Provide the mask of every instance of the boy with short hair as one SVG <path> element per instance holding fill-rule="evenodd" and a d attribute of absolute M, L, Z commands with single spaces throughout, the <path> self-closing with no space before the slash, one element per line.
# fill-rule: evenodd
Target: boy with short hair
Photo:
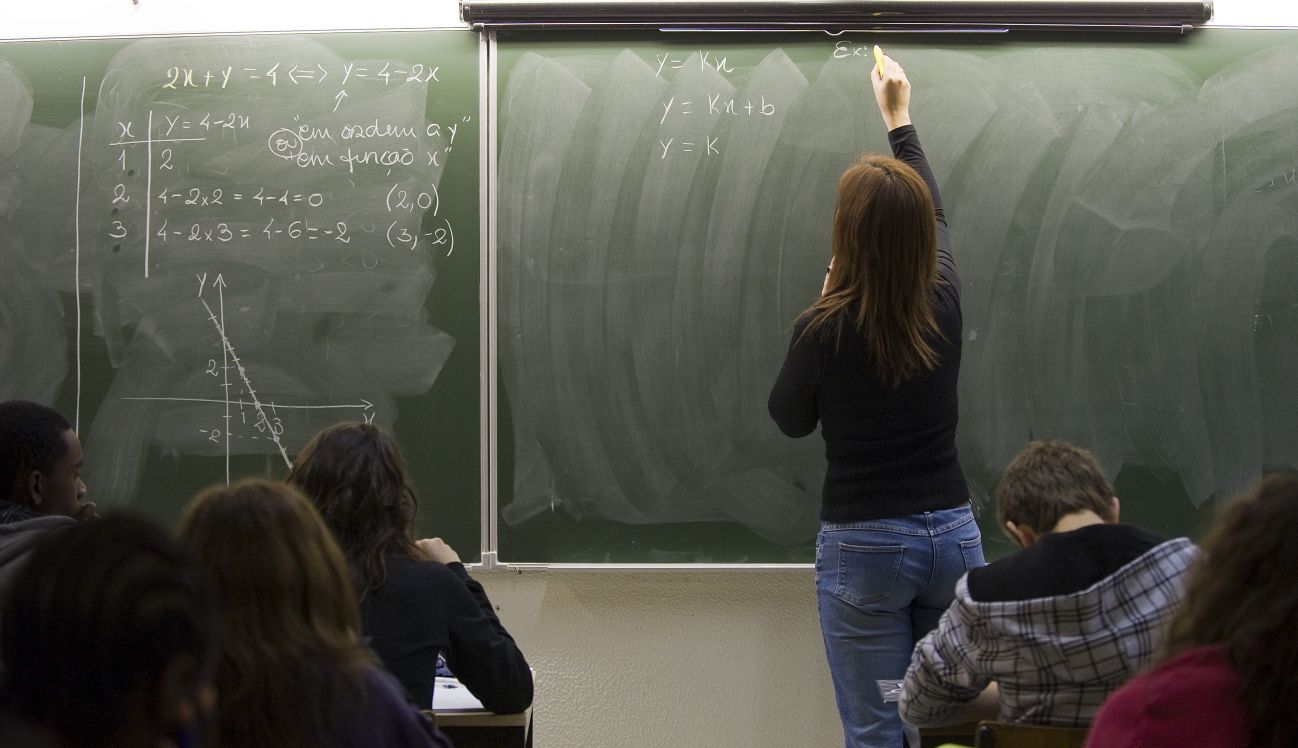
<path fill-rule="evenodd" d="M 24 401 L 7 401 L 0 404 L 0 590 L 5 589 L 20 563 L 49 531 L 71 525 L 75 520 L 97 517 L 95 505 L 84 500 L 87 490 L 80 474 L 83 460 L 81 445 L 69 422 L 55 410 L 40 404 Z"/>
<path fill-rule="evenodd" d="M 1007 467 L 996 490 L 998 521 L 1023 550 L 969 573 L 957 583 L 955 599 L 935 630 L 917 644 L 904 683 L 899 707 L 904 721 L 926 727 L 979 718 L 1067 726 L 1086 726 L 1106 697 L 1149 661 L 1165 627 L 1183 597 L 1186 572 L 1199 551 L 1186 537 L 1167 541 L 1137 527 L 1118 523 L 1119 501 L 1091 453 L 1060 441 L 1031 442 Z"/>

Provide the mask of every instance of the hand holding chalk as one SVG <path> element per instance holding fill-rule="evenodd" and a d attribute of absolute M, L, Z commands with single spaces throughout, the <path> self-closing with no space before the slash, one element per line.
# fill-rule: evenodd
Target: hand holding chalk
<path fill-rule="evenodd" d="M 889 131 L 911 123 L 909 108 L 911 86 L 904 71 L 898 63 L 884 53 L 876 45 L 875 52 L 877 74 L 870 75 L 875 97 L 885 124 Z"/>

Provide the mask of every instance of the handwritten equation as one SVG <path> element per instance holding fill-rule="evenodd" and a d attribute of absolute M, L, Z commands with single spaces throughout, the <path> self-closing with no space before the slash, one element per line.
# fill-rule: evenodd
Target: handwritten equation
<path fill-rule="evenodd" d="M 241 67 L 232 65 L 216 68 L 200 68 L 181 66 L 169 66 L 163 77 L 162 89 L 225 89 L 238 82 L 263 82 L 271 86 L 321 84 L 331 79 L 344 86 L 351 81 L 371 81 L 387 85 L 406 83 L 426 84 L 442 82 L 439 77 L 440 66 L 417 63 L 407 66 L 384 62 L 377 67 L 348 63 L 333 66 L 333 70 L 322 64 L 292 64 L 276 62 L 268 66 L 254 67 Z"/>

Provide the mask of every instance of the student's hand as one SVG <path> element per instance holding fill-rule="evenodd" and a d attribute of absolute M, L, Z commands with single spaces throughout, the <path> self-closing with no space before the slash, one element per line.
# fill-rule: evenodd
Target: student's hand
<path fill-rule="evenodd" d="M 97 508 L 95 502 L 81 502 L 73 518 L 79 521 L 90 519 L 99 519 L 100 517 L 97 512 Z"/>
<path fill-rule="evenodd" d="M 883 69 L 881 78 L 875 66 L 871 66 L 869 74 L 877 103 L 887 129 L 891 131 L 899 127 L 911 124 L 909 109 L 911 86 L 901 66 L 886 54 L 883 57 Z"/>
<path fill-rule="evenodd" d="M 461 561 L 456 551 L 447 544 L 440 538 L 430 538 L 416 541 L 416 546 L 426 559 L 443 564 L 457 563 Z"/>

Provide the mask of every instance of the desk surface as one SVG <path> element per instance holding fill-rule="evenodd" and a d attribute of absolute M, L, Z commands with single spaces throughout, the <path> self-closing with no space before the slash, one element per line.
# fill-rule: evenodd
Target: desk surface
<path fill-rule="evenodd" d="M 467 727 L 509 727 L 514 726 L 525 727 L 530 723 L 531 708 L 517 714 L 498 714 L 486 710 L 478 699 L 464 686 L 457 679 L 448 677 L 436 678 L 432 709 L 438 725 L 444 727 L 462 726 Z"/>
<path fill-rule="evenodd" d="M 457 679 L 439 677 L 436 682 L 433 700 L 434 709 L 425 711 L 432 715 L 436 724 L 454 743 L 458 748 L 500 748 L 504 746 L 517 746 L 521 748 L 532 748 L 531 707 L 523 712 L 514 714 L 498 714 L 488 711 Z"/>

